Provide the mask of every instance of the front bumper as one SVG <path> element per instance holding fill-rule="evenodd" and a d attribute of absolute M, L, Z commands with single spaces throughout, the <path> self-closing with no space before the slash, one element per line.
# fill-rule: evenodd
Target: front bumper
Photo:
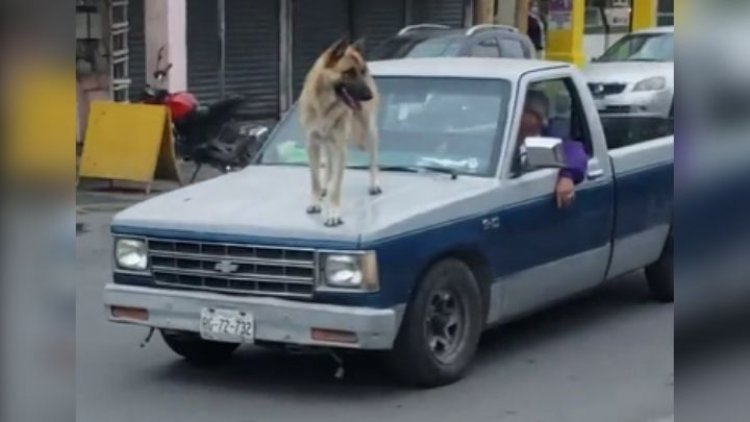
<path fill-rule="evenodd" d="M 267 297 L 231 296 L 213 293 L 108 284 L 105 288 L 104 300 L 108 319 L 113 322 L 135 324 L 151 327 L 199 333 L 201 308 L 209 307 L 244 311 L 253 314 L 255 321 L 255 340 L 307 346 L 327 346 L 374 350 L 384 350 L 391 349 L 400 325 L 403 307 L 380 309 L 301 302 Z M 357 335 L 357 343 L 329 343 L 311 339 L 312 328 L 353 332 Z M 112 306 L 147 309 L 149 316 L 147 321 L 113 317 L 111 310 Z"/>
<path fill-rule="evenodd" d="M 626 92 L 619 94 L 610 95 L 599 98 L 595 98 L 595 102 L 600 113 L 651 113 L 661 115 L 667 117 L 672 107 L 672 93 L 668 90 L 662 90 L 660 91 Z"/>

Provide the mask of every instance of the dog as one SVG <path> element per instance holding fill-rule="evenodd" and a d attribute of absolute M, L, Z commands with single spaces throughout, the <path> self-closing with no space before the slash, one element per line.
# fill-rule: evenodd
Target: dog
<path fill-rule="evenodd" d="M 347 158 L 347 149 L 350 144 L 368 152 L 370 161 L 370 195 L 377 195 L 381 193 L 378 170 L 378 134 L 376 126 L 376 116 L 379 98 L 377 88 L 364 59 L 362 39 L 352 44 L 343 37 L 326 49 L 316 61 L 306 77 L 299 101 L 301 123 L 305 132 L 311 180 L 311 199 L 306 211 L 309 215 L 324 212 L 324 226 L 333 227 L 343 224 L 340 213 L 342 180 Z M 321 181 L 321 159 L 325 157 L 325 186 Z"/>

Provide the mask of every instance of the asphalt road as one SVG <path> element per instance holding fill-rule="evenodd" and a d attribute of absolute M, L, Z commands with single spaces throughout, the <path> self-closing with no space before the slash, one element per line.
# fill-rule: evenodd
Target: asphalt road
<path fill-rule="evenodd" d="M 86 231 L 78 236 L 77 345 L 77 421 L 86 422 L 220 421 L 225 422 L 351 422 L 388 421 L 475 422 L 634 422 L 672 420 L 674 392 L 673 306 L 650 302 L 642 275 L 634 275 L 538 315 L 489 332 L 484 336 L 472 373 L 462 382 L 439 389 L 416 391 L 396 386 L 383 372 L 374 355 L 361 355 L 347 360 L 344 380 L 334 379 L 335 363 L 326 355 L 292 355 L 249 347 L 242 348 L 230 365 L 212 369 L 192 368 L 172 354 L 157 335 L 145 349 L 138 348 L 146 333 L 146 329 L 106 323 L 101 300 L 103 286 L 110 278 L 111 244 L 107 229 L 112 210 L 78 216 L 86 225 Z"/>

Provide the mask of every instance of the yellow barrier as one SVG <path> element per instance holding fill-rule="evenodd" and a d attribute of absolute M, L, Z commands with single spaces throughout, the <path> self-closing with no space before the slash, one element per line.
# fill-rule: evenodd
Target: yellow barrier
<path fill-rule="evenodd" d="M 79 177 L 129 181 L 145 183 L 147 194 L 150 190 L 151 184 L 155 179 L 181 182 L 175 155 L 168 111 L 163 106 L 106 102 L 93 102 L 90 109 L 80 169 Z"/>

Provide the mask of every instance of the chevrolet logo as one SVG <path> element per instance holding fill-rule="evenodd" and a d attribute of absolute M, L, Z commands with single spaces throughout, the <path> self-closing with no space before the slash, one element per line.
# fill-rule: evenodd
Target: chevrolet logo
<path fill-rule="evenodd" d="M 239 265 L 235 264 L 228 260 L 222 260 L 215 265 L 214 268 L 217 271 L 226 274 L 234 273 L 239 269 Z"/>

